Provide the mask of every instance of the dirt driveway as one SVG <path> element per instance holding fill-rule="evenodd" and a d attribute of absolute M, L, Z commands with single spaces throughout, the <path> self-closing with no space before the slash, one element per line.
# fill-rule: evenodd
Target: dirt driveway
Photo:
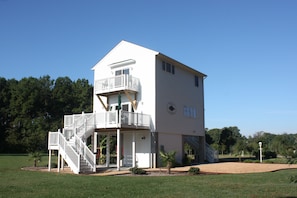
<path fill-rule="evenodd" d="M 269 172 L 286 169 L 297 169 L 297 164 L 292 165 L 286 164 L 277 164 L 257 163 L 250 163 L 230 162 L 225 162 L 221 163 L 204 164 L 198 165 L 193 167 L 199 167 L 201 172 L 206 173 L 217 173 L 226 174 L 247 173 L 268 172 Z M 179 171 L 185 171 L 189 169 L 189 167 L 178 167 L 180 168 L 175 168 L 172 170 Z"/>
<path fill-rule="evenodd" d="M 194 166 L 177 167 L 171 169 L 172 173 L 184 173 L 188 171 L 190 167 L 199 167 L 201 173 L 220 174 L 231 174 L 248 173 L 267 172 L 271 172 L 279 170 L 290 169 L 297 169 L 297 164 L 292 165 L 286 164 L 278 164 L 256 163 L 250 163 L 230 162 L 220 162 L 222 163 L 202 164 Z M 95 176 L 120 175 L 129 174 L 130 172 L 127 168 L 120 171 L 116 171 L 116 169 L 111 169 L 93 174 L 90 174 Z M 166 168 L 158 168 L 154 169 L 145 169 L 153 175 L 161 175 L 166 172 Z M 49 170 L 45 168 L 32 169 L 28 168 L 24 168 L 24 170 L 47 171 Z M 64 170 L 61 170 L 61 173 L 68 173 L 73 174 L 69 168 L 64 168 Z M 53 172 L 57 172 L 56 167 L 50 171 Z"/>

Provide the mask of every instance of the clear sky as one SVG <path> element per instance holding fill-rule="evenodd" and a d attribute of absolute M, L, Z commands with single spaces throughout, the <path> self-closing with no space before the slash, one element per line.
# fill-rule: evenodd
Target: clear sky
<path fill-rule="evenodd" d="M 121 40 L 125 40 L 160 52 L 175 59 L 208 75 L 205 81 L 205 109 L 206 127 L 210 129 L 228 126 L 237 126 L 242 134 L 248 136 L 260 131 L 275 133 L 297 133 L 297 0 L 186 0 L 182 1 L 166 0 L 86 0 L 0 0 L 0 76 L 9 79 L 14 78 L 18 80 L 24 77 L 38 77 L 49 74 L 53 79 L 63 76 L 68 76 L 73 80 L 80 78 L 86 78 L 93 84 L 93 73 L 91 68 Z"/>

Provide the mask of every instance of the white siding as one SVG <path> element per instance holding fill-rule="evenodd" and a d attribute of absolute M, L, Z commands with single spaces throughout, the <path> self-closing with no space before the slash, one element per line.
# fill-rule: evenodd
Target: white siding
<path fill-rule="evenodd" d="M 156 131 L 163 132 L 179 134 L 200 136 L 204 136 L 204 111 L 203 88 L 203 78 L 201 75 L 199 78 L 199 85 L 197 88 L 195 85 L 195 75 L 199 75 L 182 69 L 175 63 L 175 75 L 162 70 L 162 60 L 157 60 L 157 93 L 156 95 L 157 99 L 156 109 L 157 119 Z M 168 104 L 174 104 L 176 109 L 175 113 L 170 113 L 168 110 Z M 190 112 L 188 113 L 191 115 L 185 115 L 184 108 L 188 108 Z"/>

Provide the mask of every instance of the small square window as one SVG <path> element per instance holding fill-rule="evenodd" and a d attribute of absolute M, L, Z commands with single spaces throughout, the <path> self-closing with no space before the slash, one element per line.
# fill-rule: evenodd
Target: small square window
<path fill-rule="evenodd" d="M 166 64 L 166 71 L 170 73 L 171 73 L 171 64 L 167 63 Z"/>
<path fill-rule="evenodd" d="M 198 87 L 199 85 L 199 80 L 198 76 L 195 76 L 195 86 Z"/>
<path fill-rule="evenodd" d="M 124 69 L 123 72 L 123 74 L 128 75 L 129 75 L 129 69 Z"/>
<path fill-rule="evenodd" d="M 165 71 L 166 69 L 166 64 L 163 60 L 162 62 L 162 70 Z"/>
<path fill-rule="evenodd" d="M 122 70 L 117 70 L 115 73 L 116 77 L 117 76 L 122 74 Z"/>

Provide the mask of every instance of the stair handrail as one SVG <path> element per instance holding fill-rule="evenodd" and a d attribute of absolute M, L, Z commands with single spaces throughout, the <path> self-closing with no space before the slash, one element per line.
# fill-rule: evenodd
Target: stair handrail
<path fill-rule="evenodd" d="M 58 141 L 59 151 L 62 156 L 64 156 L 64 159 L 70 167 L 74 173 L 78 174 L 80 169 L 80 157 L 79 155 L 68 142 L 62 133 L 58 132 L 57 131 L 58 135 Z M 65 157 L 66 156 L 68 157 Z"/>
<path fill-rule="evenodd" d="M 205 152 L 206 150 L 206 156 L 208 161 L 211 162 L 217 162 L 219 161 L 218 152 L 209 145 L 210 144 L 205 143 L 206 147 Z"/>
<path fill-rule="evenodd" d="M 96 156 L 88 147 L 85 142 L 83 142 L 81 138 L 77 135 L 76 134 L 74 135 L 75 139 L 75 146 L 77 153 L 85 159 L 87 163 L 91 168 L 94 173 L 96 170 Z"/>

